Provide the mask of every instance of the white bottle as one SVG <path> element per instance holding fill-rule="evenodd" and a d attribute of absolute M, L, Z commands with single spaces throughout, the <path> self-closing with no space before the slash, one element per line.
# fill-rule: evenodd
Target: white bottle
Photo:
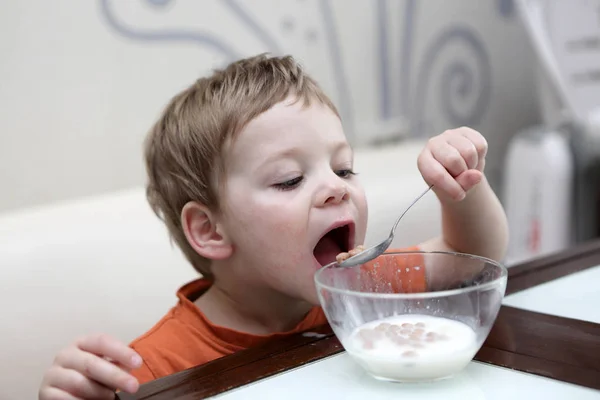
<path fill-rule="evenodd" d="M 515 135 L 509 145 L 506 159 L 503 190 L 504 196 L 504 206 L 508 217 L 510 239 L 506 260 L 507 266 L 537 257 L 560 251 L 569 247 L 573 241 L 572 224 L 573 184 L 574 174 L 573 157 L 568 138 L 565 133 L 557 130 L 548 130 L 542 127 L 536 127 Z"/>

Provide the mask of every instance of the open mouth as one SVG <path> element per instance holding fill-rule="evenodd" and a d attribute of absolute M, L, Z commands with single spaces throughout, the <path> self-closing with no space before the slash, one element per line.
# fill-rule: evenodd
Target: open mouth
<path fill-rule="evenodd" d="M 333 262 L 336 261 L 336 256 L 341 253 L 349 251 L 352 247 L 352 238 L 354 229 L 353 224 L 347 224 L 328 231 L 319 241 L 315 247 L 313 254 L 320 265 L 324 266 Z"/>

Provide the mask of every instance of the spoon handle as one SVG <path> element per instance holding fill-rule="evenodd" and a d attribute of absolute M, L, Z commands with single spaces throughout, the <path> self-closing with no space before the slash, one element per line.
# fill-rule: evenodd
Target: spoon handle
<path fill-rule="evenodd" d="M 400 221 L 409 209 L 429 191 L 435 185 L 430 185 L 427 189 L 412 202 L 399 217 L 394 224 L 391 231 L 391 236 L 393 236 L 398 225 Z"/>

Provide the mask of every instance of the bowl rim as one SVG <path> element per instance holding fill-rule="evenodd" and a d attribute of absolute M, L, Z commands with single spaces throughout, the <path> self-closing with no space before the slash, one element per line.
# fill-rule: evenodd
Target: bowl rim
<path fill-rule="evenodd" d="M 364 292 L 348 289 L 343 289 L 331 286 L 327 284 L 319 282 L 319 277 L 323 274 L 325 270 L 334 268 L 338 265 L 337 261 L 327 264 L 316 271 L 313 277 L 317 289 L 326 289 L 329 291 L 340 294 L 345 294 L 357 297 L 374 298 L 383 299 L 387 298 L 392 299 L 424 299 L 450 296 L 488 289 L 501 284 L 505 286 L 507 281 L 508 271 L 507 267 L 502 263 L 489 258 L 472 254 L 452 251 L 434 251 L 413 250 L 409 251 L 395 251 L 387 252 L 382 255 L 396 255 L 403 254 L 407 255 L 416 254 L 438 254 L 450 256 L 456 256 L 479 260 L 493 265 L 500 268 L 500 276 L 493 280 L 480 285 L 466 287 L 464 288 L 425 292 L 409 293 L 386 293 Z M 356 268 L 357 266 L 347 268 Z M 317 293 L 320 298 L 320 293 Z"/>

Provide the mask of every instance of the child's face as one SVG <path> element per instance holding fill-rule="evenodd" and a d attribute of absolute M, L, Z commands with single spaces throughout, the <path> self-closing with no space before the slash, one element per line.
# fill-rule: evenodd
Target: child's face
<path fill-rule="evenodd" d="M 351 174 L 353 167 L 353 153 L 346 140 L 339 118 L 327 107 L 317 103 L 305 109 L 300 102 L 292 105 L 287 101 L 277 105 L 250 122 L 240 133 L 227 155 L 228 165 L 221 222 L 233 246 L 232 260 L 237 266 L 242 278 L 259 286 L 316 304 L 317 300 L 313 279 L 314 272 L 323 265 L 334 261 L 337 254 L 364 242 L 367 219 L 367 206 L 364 192 L 356 177 Z M 323 236 L 337 227 L 342 227 L 333 235 Z"/>

